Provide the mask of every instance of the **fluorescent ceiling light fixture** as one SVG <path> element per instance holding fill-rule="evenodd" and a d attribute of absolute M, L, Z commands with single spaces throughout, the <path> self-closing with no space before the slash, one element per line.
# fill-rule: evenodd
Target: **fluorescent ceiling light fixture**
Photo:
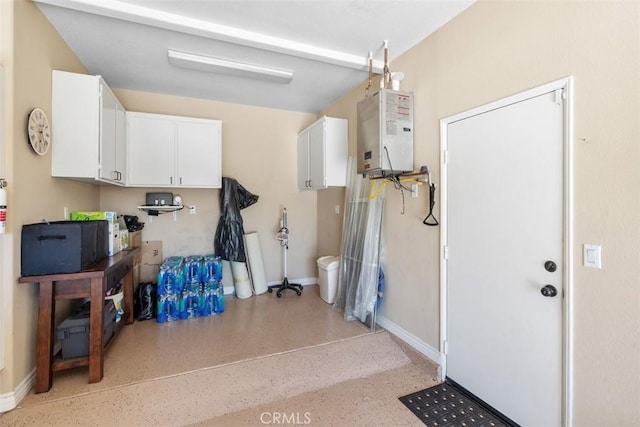
<path fill-rule="evenodd" d="M 168 49 L 168 58 L 170 63 L 176 66 L 189 69 L 227 75 L 257 79 L 286 84 L 290 83 L 293 77 L 293 72 L 289 71 L 251 64 L 233 61 L 226 59 L 206 56 Z"/>

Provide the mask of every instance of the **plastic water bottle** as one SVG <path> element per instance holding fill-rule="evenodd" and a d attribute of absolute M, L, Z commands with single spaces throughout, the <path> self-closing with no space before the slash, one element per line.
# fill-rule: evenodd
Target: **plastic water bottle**
<path fill-rule="evenodd" d="M 211 298 L 211 294 L 204 283 L 201 285 L 198 295 L 200 314 L 200 316 L 210 316 L 213 312 L 211 303 L 210 302 Z"/>
<path fill-rule="evenodd" d="M 158 297 L 157 308 L 157 322 L 160 323 L 177 320 L 179 317 L 179 313 L 177 300 L 175 294 L 165 294 Z"/>
<path fill-rule="evenodd" d="M 193 282 L 198 283 L 202 281 L 203 257 L 199 256 L 189 256 L 184 259 L 184 269 L 185 283 Z"/>
<path fill-rule="evenodd" d="M 209 254 L 205 256 L 203 262 L 204 264 L 202 282 L 206 283 L 211 282 L 218 282 L 222 280 L 222 276 L 223 272 L 222 267 L 222 260 L 218 255 Z"/>
<path fill-rule="evenodd" d="M 224 312 L 224 297 L 223 286 L 219 282 L 217 289 L 213 292 L 215 292 L 215 308 L 214 310 L 215 314 L 220 314 Z"/>
<path fill-rule="evenodd" d="M 199 299 L 200 283 L 198 282 L 185 283 L 185 287 L 183 292 L 184 308 L 186 315 L 181 315 L 181 318 L 199 317 L 201 312 Z"/>
<path fill-rule="evenodd" d="M 165 298 L 164 307 L 165 311 L 167 314 L 167 320 L 170 321 L 178 320 L 180 317 L 179 307 L 179 303 L 177 295 L 173 294 L 167 294 Z"/>
<path fill-rule="evenodd" d="M 162 323 L 167 322 L 168 318 L 168 316 L 165 308 L 165 304 L 166 294 L 159 294 L 157 300 L 157 315 L 156 319 L 158 323 Z"/>

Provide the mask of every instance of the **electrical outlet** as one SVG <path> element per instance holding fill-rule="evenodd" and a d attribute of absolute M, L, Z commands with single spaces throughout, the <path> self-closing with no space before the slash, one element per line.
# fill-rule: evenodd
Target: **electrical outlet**
<path fill-rule="evenodd" d="M 417 183 L 413 183 L 412 185 L 411 183 L 411 198 L 418 198 L 418 185 Z"/>
<path fill-rule="evenodd" d="M 334 210 L 335 214 L 338 215 L 340 214 L 340 205 L 335 205 Z"/>
<path fill-rule="evenodd" d="M 196 206 L 194 205 L 190 205 L 189 208 L 189 213 L 192 214 L 196 214 Z"/>

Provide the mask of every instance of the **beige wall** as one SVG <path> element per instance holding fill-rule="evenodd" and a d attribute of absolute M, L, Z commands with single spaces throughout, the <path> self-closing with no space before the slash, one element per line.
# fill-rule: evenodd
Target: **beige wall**
<path fill-rule="evenodd" d="M 2 75 L 0 75 L 1 93 L 0 104 L 0 177 L 10 182 L 12 178 L 13 169 L 10 162 L 5 160 L 11 157 L 12 147 L 8 141 L 12 141 L 13 127 L 6 124 L 12 123 L 13 87 L 12 83 L 13 47 L 13 3 L 0 1 L 0 64 Z M 12 357 L 6 349 L 12 346 L 11 332 L 13 323 L 12 295 L 13 269 L 13 243 L 9 233 L 0 236 L 0 395 L 5 391 L 10 390 L 7 378 L 11 377 L 3 367 L 12 364 Z"/>
<path fill-rule="evenodd" d="M 3 344 L 6 348 L 5 369 L 0 372 L 0 394 L 13 392 L 35 366 L 35 352 L 38 286 L 16 283 L 20 273 L 20 230 L 22 225 L 39 221 L 63 219 L 63 211 L 112 209 L 121 213 L 136 214 L 146 223 L 143 239 L 163 241 L 165 256 L 212 252 L 214 235 L 219 216 L 219 190 L 184 190 L 177 193 L 182 195 L 186 204 L 197 205 L 197 214 L 191 216 L 185 211 L 179 213 L 175 223 L 171 214 L 158 217 L 151 224 L 145 214 L 136 210 L 148 189 L 129 189 L 94 185 L 50 177 L 51 154 L 39 157 L 29 149 L 25 132 L 27 115 L 35 107 L 43 108 L 51 120 L 51 69 L 57 69 L 83 73 L 87 71 L 43 16 L 35 4 L 28 0 L 18 0 L 14 2 L 2 2 L 2 39 L 0 60 L 6 68 L 6 85 L 15 96 L 5 115 L 7 122 L 3 136 L 6 140 L 6 177 L 9 183 L 9 220 L 7 232 L 2 242 L 6 243 L 8 255 L 3 258 L 2 313 L 6 332 Z M 315 260 L 317 253 L 316 224 L 316 192 L 298 192 L 296 185 L 296 133 L 316 119 L 316 115 L 121 90 L 114 90 L 127 110 L 220 119 L 223 123 L 223 175 L 235 178 L 250 191 L 260 196 L 258 203 L 242 211 L 246 231 L 258 231 L 269 281 L 282 279 L 282 252 L 274 236 L 278 229 L 282 208 L 287 207 L 289 214 L 289 226 L 292 232 L 289 256 L 289 277 L 296 278 L 316 277 Z M 58 321 L 65 316 L 70 307 L 64 304 L 58 312 Z"/>
<path fill-rule="evenodd" d="M 636 2 L 617 3 L 537 2 L 479 2 L 393 63 L 392 70 L 405 72 L 404 89 L 416 92 L 415 165 L 427 164 L 439 183 L 438 119 L 568 75 L 575 75 L 575 246 L 574 322 L 575 330 L 574 425 L 629 425 L 638 423 L 640 323 L 640 229 L 638 153 L 640 102 L 638 72 L 640 65 L 640 4 Z M 14 96 L 5 132 L 10 208 L 8 238 L 13 240 L 12 282 L 3 282 L 3 316 L 9 316 L 4 343 L 9 348 L 5 368 L 0 374 L 0 393 L 13 391 L 34 367 L 37 286 L 15 284 L 19 273 L 19 226 L 42 219 L 62 219 L 62 209 L 112 209 L 133 214 L 146 190 L 98 187 L 50 177 L 50 154 L 40 158 L 28 150 L 24 129 L 27 113 L 38 106 L 51 116 L 50 73 L 53 68 L 81 72 L 85 70 L 30 1 L 18 0 L 12 6 L 2 2 L 2 41 L 0 53 Z M 314 119 L 308 115 L 127 91 L 115 91 L 127 109 L 223 119 L 223 175 L 233 176 L 262 199 L 243 213 L 246 229 L 259 231 L 270 281 L 279 278 L 280 251 L 273 238 L 282 205 L 289 207 L 291 228 L 290 277 L 315 276 L 314 256 L 337 250 L 340 221 L 334 221 L 333 205 L 343 197 L 339 189 L 320 194 L 316 212 L 316 193 L 295 191 L 295 133 Z M 428 209 L 425 190 L 418 199 L 406 198 L 407 211 L 402 217 L 399 194 L 388 190 L 385 214 L 385 261 L 388 285 L 381 314 L 433 347 L 439 347 L 438 230 L 420 224 Z M 198 205 L 198 215 L 181 212 L 175 224 L 170 214 L 157 219 L 145 229 L 149 239 L 161 238 L 176 254 L 185 250 L 185 241 L 195 241 L 198 250 L 206 251 L 218 220 L 217 190 L 183 190 L 185 203 Z M 355 104 L 365 94 L 360 87 L 326 110 L 327 115 L 350 119 L 350 153 L 355 153 Z M 583 269 L 579 250 L 582 243 L 603 244 L 603 270 Z M 7 23 L 12 24 L 14 43 L 6 42 Z"/>
<path fill-rule="evenodd" d="M 340 256 L 342 229 L 344 214 L 345 202 L 344 204 L 345 191 L 344 187 L 330 187 L 327 189 L 317 192 L 318 214 L 317 230 L 318 246 L 318 256 L 325 256 L 329 255 L 336 256 Z M 336 215 L 336 205 L 339 209 Z"/>
<path fill-rule="evenodd" d="M 250 192 L 259 196 L 257 203 L 241 211 L 245 232 L 258 231 L 268 280 L 275 281 L 282 279 L 282 251 L 274 236 L 278 230 L 282 208 L 286 206 L 291 237 L 288 264 L 288 277 L 293 278 L 316 277 L 314 261 L 317 253 L 316 226 L 316 192 L 298 191 L 296 185 L 296 136 L 299 131 L 315 120 L 316 115 L 165 95 L 123 90 L 114 90 L 126 110 L 217 119 L 222 120 L 222 175 L 234 178 Z M 163 240 L 163 256 L 212 253 L 215 231 L 220 217 L 219 190 L 189 189 L 155 189 L 181 195 L 185 205 L 196 205 L 196 214 L 190 215 L 186 209 L 178 213 L 175 221 L 170 213 L 149 220 L 146 214 L 136 209 L 144 200 L 148 188 L 127 189 L 104 186 L 101 190 L 101 209 L 136 215 L 144 223 L 143 240 Z"/>
<path fill-rule="evenodd" d="M 569 75 L 575 76 L 574 206 L 575 244 L 573 301 L 574 305 L 574 425 L 637 425 L 640 420 L 640 241 L 640 143 L 640 2 L 500 2 L 480 1 L 391 64 L 392 71 L 404 71 L 402 89 L 415 91 L 415 168 L 426 163 L 439 183 L 439 119 Z M 423 187 L 419 199 L 407 199 L 407 214 L 400 216 L 400 194 L 387 191 L 384 228 L 387 287 L 381 314 L 436 349 L 439 345 L 439 229 L 420 224 L 427 211 L 427 198 Z M 583 243 L 601 244 L 603 248 L 603 269 L 595 270 L 581 267 Z M 349 94 L 323 113 L 329 114 L 347 114 L 353 124 L 356 102 L 365 95 L 361 88 Z M 355 136 L 350 136 L 350 152 L 355 152 Z M 319 212 L 328 210 L 320 197 Z"/>
<path fill-rule="evenodd" d="M 8 74 L 13 93 L 13 103 L 8 115 L 7 164 L 9 183 L 7 238 L 12 239 L 12 252 L 13 262 L 10 282 L 3 282 L 4 294 L 11 302 L 9 309 L 13 313 L 8 324 L 5 342 L 8 351 L 5 370 L 0 373 L 0 393 L 11 391 L 25 378 L 35 365 L 35 353 L 38 285 L 17 284 L 17 279 L 20 275 L 20 231 L 22 225 L 43 220 L 62 220 L 64 206 L 71 208 L 82 206 L 98 208 L 98 192 L 94 186 L 63 180 L 58 180 L 50 178 L 50 152 L 41 157 L 32 152 L 27 142 L 26 129 L 27 116 L 33 108 L 42 108 L 51 119 L 51 70 L 55 68 L 81 72 L 86 70 L 32 2 L 24 0 L 18 0 L 13 3 L 13 19 L 9 17 L 13 30 L 13 42 L 2 59 L 8 62 Z"/>

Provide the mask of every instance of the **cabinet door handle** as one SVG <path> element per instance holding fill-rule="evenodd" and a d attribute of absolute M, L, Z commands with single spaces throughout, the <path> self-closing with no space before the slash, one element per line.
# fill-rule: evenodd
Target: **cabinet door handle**
<path fill-rule="evenodd" d="M 170 184 L 173 184 L 173 177 L 170 177 Z"/>
<path fill-rule="evenodd" d="M 181 186 L 182 183 L 182 177 L 180 177 L 180 181 L 179 182 Z"/>

